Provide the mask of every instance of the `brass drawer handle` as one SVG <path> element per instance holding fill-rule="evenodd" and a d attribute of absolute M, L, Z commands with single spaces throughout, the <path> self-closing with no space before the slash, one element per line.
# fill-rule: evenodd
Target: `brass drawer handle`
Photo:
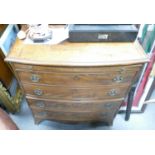
<path fill-rule="evenodd" d="M 40 108 L 44 108 L 45 106 L 45 104 L 43 102 L 39 101 L 37 103 L 36 101 L 36 106 Z"/>
<path fill-rule="evenodd" d="M 121 74 L 126 72 L 126 69 L 125 68 L 121 68 L 120 71 Z"/>
<path fill-rule="evenodd" d="M 47 116 L 47 113 L 44 111 L 40 111 L 42 112 L 38 112 L 38 116 L 39 115 L 44 117 Z"/>
<path fill-rule="evenodd" d="M 76 75 L 72 78 L 75 80 L 79 80 L 81 78 L 77 75 Z"/>
<path fill-rule="evenodd" d="M 116 96 L 118 94 L 117 90 L 113 89 L 109 91 L 108 94 L 110 96 Z"/>
<path fill-rule="evenodd" d="M 34 94 L 38 96 L 41 96 L 43 93 L 43 91 L 39 89 L 35 89 L 37 90 L 34 90 Z"/>
<path fill-rule="evenodd" d="M 39 82 L 40 78 L 38 75 L 34 74 L 32 74 L 30 78 L 32 82 Z"/>
<path fill-rule="evenodd" d="M 122 82 L 124 78 L 122 76 L 118 75 L 115 77 L 114 77 L 113 81 L 116 82 Z"/>

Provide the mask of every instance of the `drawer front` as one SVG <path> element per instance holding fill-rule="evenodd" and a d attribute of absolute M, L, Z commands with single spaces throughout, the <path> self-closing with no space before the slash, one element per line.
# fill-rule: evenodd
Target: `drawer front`
<path fill-rule="evenodd" d="M 89 73 L 61 73 L 35 72 L 37 71 L 31 72 L 24 72 L 18 71 L 18 75 L 20 79 L 23 83 L 37 83 L 41 84 L 58 85 L 68 85 L 82 87 L 86 86 L 99 85 L 107 85 L 115 83 L 126 83 L 131 82 L 134 77 L 136 73 L 135 71 L 128 71 L 128 73 L 126 74 L 117 74 L 117 72 L 111 72 L 104 74 L 103 72 L 102 74 L 96 73 L 97 74 Z"/>
<path fill-rule="evenodd" d="M 19 70 L 23 71 L 24 70 L 34 71 L 47 72 L 66 73 L 106 73 L 104 74 L 108 73 L 117 72 L 117 74 L 121 74 L 125 73 L 124 74 L 128 73 L 128 71 L 134 71 L 134 72 L 139 70 L 141 68 L 142 64 L 133 65 L 129 65 L 123 66 L 125 65 L 119 66 L 106 66 L 108 67 L 104 66 L 103 68 L 103 66 L 93 67 L 89 66 L 91 67 L 64 67 L 60 66 L 60 67 L 47 66 L 31 65 L 22 64 L 14 63 L 14 67 L 17 71 Z"/>
<path fill-rule="evenodd" d="M 118 111 L 119 107 L 120 107 L 123 100 L 121 99 L 117 100 L 99 101 L 92 101 L 88 102 L 88 101 L 83 102 L 73 101 L 61 101 L 47 100 L 43 100 L 33 99 L 27 98 L 27 100 L 31 108 L 44 110 L 53 111 L 71 112 L 107 112 Z"/>
<path fill-rule="evenodd" d="M 102 87 L 88 87 L 90 88 L 85 87 L 81 88 L 75 87 L 75 88 L 59 86 L 35 85 L 27 84 L 23 84 L 23 88 L 24 88 L 27 95 L 31 95 L 35 97 L 42 98 L 51 99 L 70 100 L 90 100 L 95 99 L 93 100 L 110 99 L 121 98 L 125 96 L 127 90 L 130 85 L 130 83 L 128 84 L 122 84 L 112 85 L 114 86 L 109 85 Z"/>
<path fill-rule="evenodd" d="M 68 122 L 87 122 L 98 121 L 102 121 L 110 123 L 112 122 L 115 116 L 115 112 L 111 113 L 105 112 L 95 113 L 97 112 L 62 112 L 50 111 L 37 109 L 31 108 L 34 118 L 38 120 L 49 120 Z"/>

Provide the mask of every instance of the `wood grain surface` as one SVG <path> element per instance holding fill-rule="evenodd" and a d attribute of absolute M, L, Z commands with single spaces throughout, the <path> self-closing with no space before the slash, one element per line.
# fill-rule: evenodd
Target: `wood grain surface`
<path fill-rule="evenodd" d="M 66 41 L 60 44 L 55 45 L 35 44 L 24 44 L 24 41 L 19 40 L 17 39 L 8 56 L 5 61 L 17 62 L 22 63 L 45 65 L 67 66 L 90 66 L 113 65 L 141 63 L 146 62 L 148 61 L 147 57 L 142 48 L 139 44 L 138 42 L 130 43 L 70 43 Z"/>
<path fill-rule="evenodd" d="M 27 96 L 26 98 L 31 108 L 52 111 L 72 112 L 98 112 L 107 111 L 109 112 L 118 110 L 118 109 L 122 103 L 123 99 L 123 98 L 111 100 L 102 100 L 86 101 L 82 101 L 64 100 L 58 100 L 40 99 L 36 98 Z"/>
<path fill-rule="evenodd" d="M 131 83 L 126 83 L 128 84 L 121 84 L 111 85 L 101 86 L 83 87 L 67 87 L 66 85 L 62 86 L 54 86 L 29 84 L 23 84 L 24 89 L 26 94 L 36 96 L 34 97 L 43 98 L 57 99 L 72 100 L 83 100 L 102 99 L 109 99 L 120 98 L 125 97 L 123 96 L 127 94 L 126 93 Z M 39 95 L 37 95 L 37 92 L 39 92 Z M 113 92 L 114 90 L 114 94 Z"/>
<path fill-rule="evenodd" d="M 144 51 L 138 42 L 130 43 L 70 43 L 66 41 L 56 45 L 30 44 L 26 44 L 22 41 L 17 39 L 9 54 L 5 60 L 11 63 L 15 74 L 25 94 L 27 100 L 31 109 L 36 123 L 38 123 L 44 120 L 52 120 L 62 122 L 89 122 L 102 121 L 111 124 L 119 110 L 122 102 L 127 95 L 135 79 L 142 68 L 143 64 L 149 60 Z"/>

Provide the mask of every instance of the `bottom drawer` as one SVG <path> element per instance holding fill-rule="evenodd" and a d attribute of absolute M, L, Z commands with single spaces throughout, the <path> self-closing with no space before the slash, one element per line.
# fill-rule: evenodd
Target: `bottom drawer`
<path fill-rule="evenodd" d="M 108 124 L 112 124 L 115 113 L 102 112 L 98 113 L 99 112 L 59 112 L 51 111 L 36 109 L 31 109 L 35 120 L 36 125 L 37 124 L 44 120 L 49 120 L 61 122 L 70 123 L 74 123 L 91 122 L 104 122 Z"/>
<path fill-rule="evenodd" d="M 101 101 L 103 100 L 95 101 L 81 101 L 83 102 L 78 101 L 74 101 L 56 100 L 41 99 L 33 98 L 27 98 L 28 103 L 31 108 L 38 109 L 46 110 L 50 111 L 50 110 L 54 111 L 71 112 L 101 112 L 108 111 L 109 113 L 113 111 L 117 111 L 121 105 L 123 98 L 119 99 L 111 100 Z"/>
<path fill-rule="evenodd" d="M 103 101 L 94 102 L 80 103 L 68 101 L 58 102 L 43 100 L 27 99 L 29 103 L 31 109 L 35 120 L 35 123 L 38 123 L 44 120 L 51 120 L 61 122 L 71 123 L 90 122 L 104 122 L 110 124 L 112 124 L 114 118 L 118 111 L 121 104 L 122 100 L 110 102 L 110 101 L 103 102 Z"/>

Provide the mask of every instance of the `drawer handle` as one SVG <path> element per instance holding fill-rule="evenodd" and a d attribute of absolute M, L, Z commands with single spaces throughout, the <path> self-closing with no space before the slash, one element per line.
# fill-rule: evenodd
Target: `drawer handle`
<path fill-rule="evenodd" d="M 116 82 L 122 82 L 123 81 L 123 77 L 119 75 L 115 76 L 117 77 L 114 77 L 113 81 Z"/>
<path fill-rule="evenodd" d="M 39 82 L 40 78 L 38 75 L 33 74 L 31 77 L 32 82 Z"/>
<path fill-rule="evenodd" d="M 39 89 L 35 89 L 37 90 L 34 90 L 34 94 L 38 96 L 41 96 L 43 93 L 43 91 Z"/>
<path fill-rule="evenodd" d="M 72 78 L 75 80 L 79 80 L 81 78 L 77 75 L 76 75 Z"/>
<path fill-rule="evenodd" d="M 109 96 L 115 96 L 119 93 L 114 89 L 113 89 L 108 92 Z"/>
<path fill-rule="evenodd" d="M 36 102 L 36 106 L 40 108 L 44 108 L 45 106 L 45 104 L 43 102 L 39 101 L 40 102 Z"/>
<path fill-rule="evenodd" d="M 44 111 L 40 112 L 38 112 L 38 115 L 43 116 L 44 116 L 44 117 L 48 114 Z"/>
<path fill-rule="evenodd" d="M 121 74 L 126 72 L 125 68 L 121 68 L 120 71 Z"/>

